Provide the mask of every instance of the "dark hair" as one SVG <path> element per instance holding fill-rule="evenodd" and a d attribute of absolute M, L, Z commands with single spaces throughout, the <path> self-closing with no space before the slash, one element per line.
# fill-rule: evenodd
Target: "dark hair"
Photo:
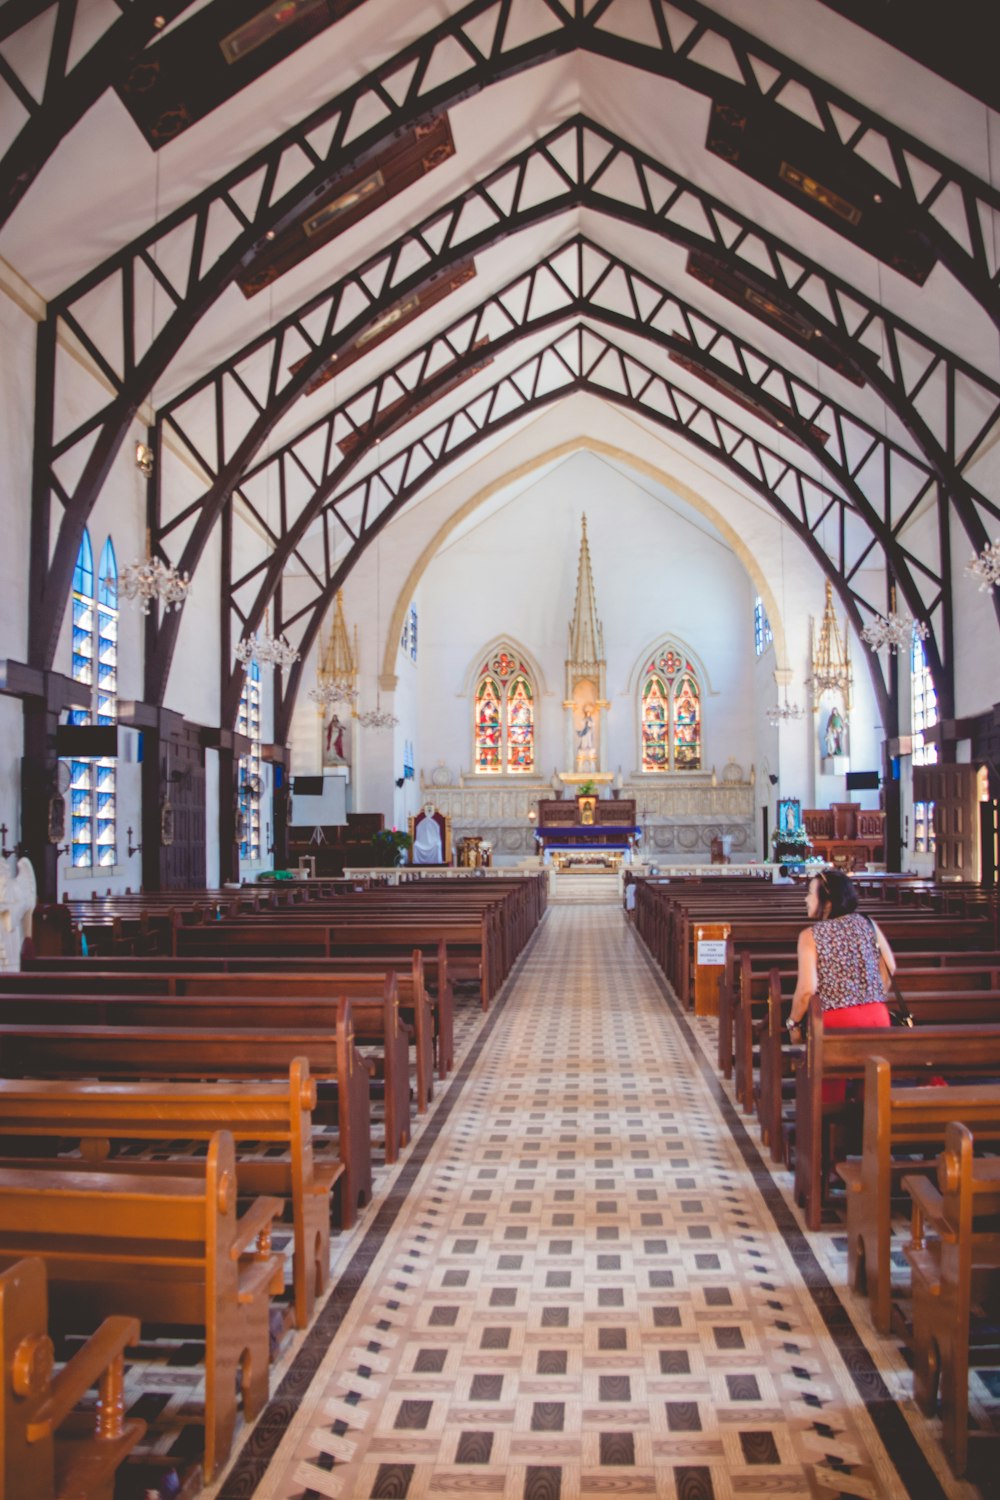
<path fill-rule="evenodd" d="M 778 874 L 782 877 L 787 877 L 789 873 L 788 865 L 782 863 L 778 868 Z"/>
<path fill-rule="evenodd" d="M 855 911 L 859 904 L 857 893 L 850 879 L 839 869 L 827 869 L 810 877 L 818 882 L 819 897 L 822 905 L 829 905 L 828 918 L 834 918 L 844 916 Z"/>

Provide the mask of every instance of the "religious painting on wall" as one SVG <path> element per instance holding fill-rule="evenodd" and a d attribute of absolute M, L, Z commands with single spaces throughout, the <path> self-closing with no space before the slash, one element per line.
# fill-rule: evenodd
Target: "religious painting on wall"
<path fill-rule="evenodd" d="M 664 645 L 647 662 L 642 679 L 640 733 L 641 737 L 642 771 L 648 773 L 700 770 L 702 762 L 701 692 L 694 665 L 672 645 Z"/>
<path fill-rule="evenodd" d="M 324 731 L 323 756 L 323 765 L 327 767 L 343 766 L 350 764 L 350 723 L 345 724 L 337 713 L 333 713 L 327 721 Z"/>
<path fill-rule="evenodd" d="M 474 722 L 474 768 L 479 774 L 530 774 L 534 771 L 536 754 L 533 687 L 527 665 L 509 648 L 502 646 L 493 650 L 480 668 L 475 693 Z"/>

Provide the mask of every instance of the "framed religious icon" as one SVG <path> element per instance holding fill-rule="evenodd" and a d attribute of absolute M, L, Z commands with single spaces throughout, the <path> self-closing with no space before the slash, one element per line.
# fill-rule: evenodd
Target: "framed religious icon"
<path fill-rule="evenodd" d="M 795 837 L 802 828 L 802 821 L 801 804 L 799 799 L 779 799 L 777 806 L 777 829 L 780 837 Z"/>

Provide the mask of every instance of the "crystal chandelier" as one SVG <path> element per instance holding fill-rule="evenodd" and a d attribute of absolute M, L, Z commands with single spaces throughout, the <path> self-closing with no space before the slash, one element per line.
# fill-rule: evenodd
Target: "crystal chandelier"
<path fill-rule="evenodd" d="M 342 591 L 338 591 L 330 635 L 322 651 L 316 686 L 309 691 L 308 697 L 322 709 L 327 710 L 337 703 L 349 704 L 352 710 L 358 699 L 357 676 L 357 628 L 355 627 L 353 650 L 344 615 Z"/>
<path fill-rule="evenodd" d="M 990 591 L 1000 583 L 1000 537 L 992 543 L 987 543 L 979 554 L 973 557 L 964 569 L 966 576 L 979 580 L 979 592 Z"/>
<path fill-rule="evenodd" d="M 143 561 L 136 561 L 123 567 L 119 581 L 120 589 L 126 598 L 140 606 L 143 614 L 149 614 L 150 603 L 155 602 L 167 613 L 172 608 L 180 609 L 187 597 L 191 586 L 190 575 L 186 572 L 182 575 L 173 567 L 167 564 L 159 557 L 154 558 L 149 555 L 149 538 L 147 532 L 147 555 Z"/>
<path fill-rule="evenodd" d="M 925 640 L 930 631 L 925 622 L 915 620 L 908 614 L 898 615 L 893 607 L 887 617 L 877 615 L 861 630 L 861 637 L 874 652 L 887 647 L 892 655 L 901 649 L 908 649 L 914 638 Z"/>
<path fill-rule="evenodd" d="M 398 725 L 400 719 L 389 711 L 381 709 L 380 695 L 377 695 L 377 709 L 364 711 L 357 715 L 358 721 L 364 728 L 376 730 L 392 729 Z"/>
<path fill-rule="evenodd" d="M 309 699 L 325 710 L 339 703 L 354 705 L 358 697 L 358 689 L 354 683 L 346 680 L 320 680 L 308 693 Z"/>
<path fill-rule="evenodd" d="M 235 657 L 246 668 L 256 661 L 259 666 L 277 667 L 282 670 L 286 670 L 298 660 L 300 653 L 289 643 L 284 635 L 277 637 L 272 636 L 269 631 L 269 618 L 266 614 L 264 632 L 244 637 L 235 649 Z"/>
<path fill-rule="evenodd" d="M 775 727 L 783 723 L 801 720 L 804 715 L 804 710 L 797 703 L 789 704 L 786 689 L 782 703 L 773 705 L 765 711 L 770 724 Z"/>
<path fill-rule="evenodd" d="M 355 715 L 363 728 L 380 731 L 395 728 L 399 722 L 398 718 L 389 711 L 381 709 L 380 689 L 377 685 L 376 700 L 376 708 L 363 711 Z M 381 638 L 380 538 L 376 544 L 376 640 L 377 646 Z M 377 449 L 376 472 L 378 472 L 380 444 Z"/>
<path fill-rule="evenodd" d="M 812 641 L 812 673 L 807 685 L 811 688 L 814 711 L 818 709 L 821 698 L 825 692 L 837 692 L 843 695 L 845 708 L 849 712 L 851 707 L 852 669 L 849 655 L 846 620 L 843 639 L 838 627 L 834 611 L 831 583 L 827 580 L 824 612 L 818 642 Z"/>

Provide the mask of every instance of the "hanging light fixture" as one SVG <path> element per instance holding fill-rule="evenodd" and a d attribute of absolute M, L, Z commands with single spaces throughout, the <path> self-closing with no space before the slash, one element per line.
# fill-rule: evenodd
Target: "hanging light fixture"
<path fill-rule="evenodd" d="M 354 644 L 352 649 L 343 608 L 343 592 L 338 590 L 330 635 L 323 649 L 316 684 L 308 693 L 308 697 L 325 711 L 335 704 L 348 704 L 353 708 L 358 699 L 357 676 L 357 631 L 355 626 Z"/>
<path fill-rule="evenodd" d="M 156 602 L 166 613 L 172 608 L 179 609 L 188 596 L 191 586 L 190 574 L 182 574 L 158 557 L 152 557 L 150 534 L 147 528 L 145 560 L 128 563 L 122 568 L 119 583 L 120 590 L 126 599 L 140 607 L 143 614 L 148 614 L 151 602 Z"/>
<path fill-rule="evenodd" d="M 273 637 L 269 631 L 269 611 L 265 611 L 265 632 L 243 637 L 236 648 L 235 654 L 238 661 L 246 668 L 253 662 L 257 662 L 259 666 L 277 667 L 282 670 L 286 670 L 298 660 L 300 653 L 289 643 L 284 635 Z"/>
<path fill-rule="evenodd" d="M 844 696 L 845 708 L 849 713 L 851 707 L 852 671 L 849 653 L 846 618 L 844 634 L 842 638 L 834 613 L 831 583 L 827 580 L 825 588 L 825 605 L 818 643 L 813 640 L 812 655 L 812 673 L 807 685 L 811 687 L 814 711 L 818 709 L 821 697 L 826 692 L 839 692 Z"/>
<path fill-rule="evenodd" d="M 782 685 L 782 701 L 773 705 L 765 710 L 767 718 L 772 726 L 776 727 L 784 723 L 797 721 L 803 718 L 804 710 L 797 702 L 790 704 L 788 700 L 787 678 L 791 676 L 791 671 L 786 667 L 776 671 L 775 676 L 784 675 L 787 679 Z M 782 525 L 779 534 L 782 601 L 782 623 L 784 627 L 785 611 L 784 543 L 784 526 Z"/>
<path fill-rule="evenodd" d="M 145 541 L 145 557 L 125 565 L 121 570 L 119 586 L 122 595 L 148 616 L 150 605 L 155 602 L 165 613 L 183 606 L 191 589 L 190 575 L 186 572 L 182 574 L 161 557 L 152 555 L 151 531 L 147 526 Z M 154 470 L 154 455 L 151 447 L 141 441 L 135 444 L 135 464 L 146 480 L 151 480 Z M 154 270 L 150 291 L 150 315 L 149 348 L 154 343 L 156 331 L 156 296 L 157 280 L 154 249 Z M 155 183 L 154 223 L 158 225 L 160 192 L 159 163 L 157 159 Z M 150 404 L 155 414 L 155 384 L 150 393 Z"/>
<path fill-rule="evenodd" d="M 896 609 L 896 587 L 894 583 L 890 590 L 890 611 L 888 616 L 876 615 L 861 631 L 861 637 L 874 652 L 887 648 L 891 654 L 895 654 L 901 649 L 909 649 L 914 638 L 925 640 L 930 632 L 926 622 L 915 620 L 909 613 L 897 614 Z"/>
<path fill-rule="evenodd" d="M 379 677 L 379 673 L 376 678 L 376 708 L 358 713 L 357 718 L 362 727 L 378 731 L 396 728 L 399 722 L 398 718 L 388 710 L 382 710 L 381 706 Z M 376 543 L 376 654 L 380 648 L 381 635 L 380 620 L 380 537 Z M 375 478 L 379 476 L 380 454 L 380 444 L 377 444 Z"/>
<path fill-rule="evenodd" d="M 966 576 L 979 581 L 979 592 L 990 591 L 1000 583 L 1000 537 L 992 543 L 987 543 L 979 554 L 973 557 L 964 569 Z"/>
<path fill-rule="evenodd" d="M 797 703 L 788 704 L 787 687 L 783 691 L 783 701 L 768 708 L 766 712 L 770 724 L 775 727 L 779 726 L 784 723 L 801 720 L 804 715 L 804 709 Z"/>

